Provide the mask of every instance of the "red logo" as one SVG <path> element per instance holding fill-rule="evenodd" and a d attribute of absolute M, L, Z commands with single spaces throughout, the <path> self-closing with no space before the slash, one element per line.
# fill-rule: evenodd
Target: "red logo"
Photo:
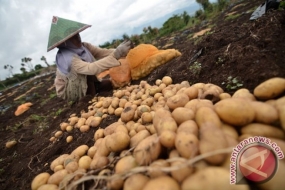
<path fill-rule="evenodd" d="M 253 182 L 257 183 L 261 183 L 271 179 L 274 175 L 276 172 L 278 165 L 278 160 L 275 154 L 269 147 L 260 145 L 261 144 L 255 145 L 257 144 L 250 146 L 242 151 L 240 155 L 239 161 L 239 165 L 240 171 L 245 178 Z"/>
<path fill-rule="evenodd" d="M 53 16 L 52 20 L 52 24 L 57 24 L 58 18 L 59 17 Z"/>

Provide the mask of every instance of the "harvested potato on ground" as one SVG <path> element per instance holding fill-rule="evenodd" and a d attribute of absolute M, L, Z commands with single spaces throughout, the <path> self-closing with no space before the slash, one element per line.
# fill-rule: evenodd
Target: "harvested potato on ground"
<path fill-rule="evenodd" d="M 144 190 L 176 190 L 180 190 L 180 187 L 176 180 L 168 176 L 162 176 L 152 179 L 150 179 L 145 185 L 143 189 Z"/>
<path fill-rule="evenodd" d="M 196 110 L 201 107 L 209 107 L 214 109 L 214 105 L 213 105 L 212 101 L 205 99 L 194 99 L 190 100 L 184 107 L 187 108 L 192 109 L 195 114 L 196 112 Z"/>
<path fill-rule="evenodd" d="M 73 161 L 69 162 L 68 164 L 66 164 L 64 169 L 68 171 L 68 173 L 72 173 L 76 171 L 78 169 L 79 165 L 77 162 L 78 161 Z"/>
<path fill-rule="evenodd" d="M 230 182 L 230 175 L 229 170 L 219 167 L 208 167 L 206 168 L 198 171 L 186 178 L 183 182 L 181 186 L 181 190 L 190 190 L 205 189 L 203 190 L 210 189 L 218 189 L 223 190 L 221 189 L 241 190 L 248 190 L 250 189 L 248 185 L 231 185 Z"/>
<path fill-rule="evenodd" d="M 225 99 L 220 101 L 214 105 L 215 109 L 215 110 L 218 115 L 225 123 L 236 126 L 242 126 L 250 123 L 254 120 L 255 116 L 255 111 L 254 109 L 248 100 L 237 98 L 231 98 L 229 99 Z"/>
<path fill-rule="evenodd" d="M 50 174 L 46 172 L 42 173 L 41 173 L 36 176 L 33 180 L 31 184 L 31 188 L 32 190 L 36 190 L 41 186 L 47 183 L 48 180 L 50 176 Z"/>
<path fill-rule="evenodd" d="M 147 165 L 158 158 L 161 152 L 161 145 L 158 138 L 157 134 L 153 134 L 153 135 L 147 137 L 139 143 L 135 149 L 134 150 L 133 154 L 136 161 L 139 165 Z"/>
<path fill-rule="evenodd" d="M 139 143 L 140 142 L 147 137 L 151 135 L 150 134 L 148 130 L 141 130 L 132 137 L 131 136 L 130 142 L 130 146 L 131 148 L 137 146 Z"/>
<path fill-rule="evenodd" d="M 132 169 L 133 168 L 137 167 L 137 164 L 134 157 L 131 155 L 127 156 L 126 156 L 120 159 L 117 163 L 115 167 L 115 173 L 119 174 L 122 173 L 126 173 Z"/>
<path fill-rule="evenodd" d="M 79 160 L 78 162 L 79 168 L 88 169 L 90 166 L 91 161 L 92 161 L 91 157 L 90 157 L 86 155 L 84 156 L 82 156 Z"/>
<path fill-rule="evenodd" d="M 267 100 L 272 99 L 278 96 L 284 92 L 285 90 L 285 79 L 283 78 L 278 77 L 274 77 L 263 82 L 256 87 L 255 88 L 253 94 L 254 92 L 255 97 L 256 97 L 261 100 Z"/>
<path fill-rule="evenodd" d="M 154 126 L 159 136 L 163 131 L 169 130 L 175 132 L 177 131 L 177 124 L 175 120 L 171 117 L 162 117 L 164 118 L 160 118 L 160 120 L 158 122 L 154 123 Z M 155 116 L 156 118 L 156 115 Z"/>
<path fill-rule="evenodd" d="M 167 103 L 166 101 L 168 107 L 172 110 L 174 110 L 176 108 L 180 107 L 184 107 L 189 100 L 189 98 L 187 94 L 177 94 L 167 99 Z"/>
<path fill-rule="evenodd" d="M 103 138 L 104 136 L 104 129 L 100 128 L 101 129 L 97 129 L 97 130 L 94 134 L 94 139 L 95 141 L 99 139 L 99 138 Z"/>
<path fill-rule="evenodd" d="M 69 143 L 73 140 L 73 136 L 69 136 L 66 138 L 66 142 Z"/>
<path fill-rule="evenodd" d="M 253 119 L 257 122 L 268 124 L 272 123 L 278 120 L 278 113 L 277 109 L 273 106 L 269 104 L 262 102 L 257 101 L 253 101 L 251 102 L 250 102 L 255 111 L 255 119 Z"/>
<path fill-rule="evenodd" d="M 153 118 L 152 114 L 149 112 L 144 112 L 141 116 L 142 124 L 147 124 L 152 122 Z"/>
<path fill-rule="evenodd" d="M 243 88 L 238 90 L 232 95 L 232 98 L 243 98 L 251 101 L 255 101 L 256 99 L 252 93 L 249 93 L 251 92 L 247 89 Z"/>
<path fill-rule="evenodd" d="M 188 158 L 192 158 L 198 154 L 199 148 L 199 141 L 197 137 L 193 134 L 185 132 L 181 131 L 183 132 L 177 133 L 175 140 L 175 146 L 177 150 L 181 156 L 188 159 Z"/>
<path fill-rule="evenodd" d="M 87 145 L 81 145 L 75 149 L 71 152 L 71 155 L 75 155 L 79 157 L 83 157 L 81 156 L 85 155 L 89 148 Z"/>
<path fill-rule="evenodd" d="M 200 130 L 200 135 L 199 150 L 200 154 L 208 153 L 217 150 L 223 149 L 228 147 L 228 144 L 225 136 L 221 128 L 219 128 L 209 125 L 205 126 L 203 126 Z M 218 154 L 208 157 L 206 157 L 205 160 L 209 163 L 215 165 L 221 164 L 225 160 L 226 156 L 226 154 Z"/>
<path fill-rule="evenodd" d="M 173 81 L 172 82 L 172 78 L 168 76 L 164 76 L 162 79 L 162 83 L 166 84 L 166 86 L 171 85 Z"/>
<path fill-rule="evenodd" d="M 184 132 L 194 134 L 196 136 L 198 136 L 198 126 L 194 120 L 189 120 L 187 121 L 186 121 L 180 124 L 177 130 L 177 133 Z"/>
<path fill-rule="evenodd" d="M 69 172 L 65 169 L 61 169 L 63 170 L 60 170 L 56 172 L 50 176 L 47 182 L 47 184 L 52 184 L 59 185 L 59 184 L 64 178 L 68 173 Z"/>
<path fill-rule="evenodd" d="M 116 127 L 121 124 L 123 123 L 120 122 L 115 122 L 111 124 L 104 129 L 104 136 L 110 135 L 115 132 Z"/>
<path fill-rule="evenodd" d="M 54 170 L 54 168 L 58 165 L 63 165 L 64 161 L 69 155 L 70 154 L 64 154 L 62 155 L 61 155 L 52 161 L 50 165 L 50 168 L 53 172 Z"/>
<path fill-rule="evenodd" d="M 200 129 L 201 127 L 209 125 L 214 126 L 218 128 L 221 128 L 221 121 L 218 115 L 212 108 L 206 107 L 201 107 L 196 110 L 195 120 L 196 122 L 199 127 Z"/>
<path fill-rule="evenodd" d="M 17 141 L 15 140 L 10 141 L 6 142 L 6 146 L 5 144 L 6 148 L 11 148 L 17 144 Z"/>
<path fill-rule="evenodd" d="M 145 185 L 149 180 L 150 179 L 146 176 L 142 174 L 138 173 L 139 174 L 134 174 L 127 178 L 124 183 L 123 189 L 126 190 L 142 190 Z"/>
<path fill-rule="evenodd" d="M 121 119 L 123 122 L 127 122 L 132 120 L 135 114 L 135 109 L 130 106 L 129 107 L 125 107 L 121 114 Z"/>
<path fill-rule="evenodd" d="M 108 157 L 102 156 L 94 156 L 94 157 L 90 164 L 90 169 L 93 169 L 94 170 L 102 168 L 109 164 L 109 160 Z"/>
<path fill-rule="evenodd" d="M 175 145 L 176 133 L 170 130 L 166 130 L 162 132 L 159 136 L 160 144 L 161 142 L 162 146 L 166 147 L 167 148 L 173 148 Z"/>
<path fill-rule="evenodd" d="M 58 190 L 58 186 L 54 184 L 45 184 L 41 186 L 36 190 Z"/>
<path fill-rule="evenodd" d="M 90 126 L 88 125 L 82 125 L 80 128 L 80 130 L 82 133 L 87 132 L 90 130 Z"/>
<path fill-rule="evenodd" d="M 285 137 L 284 131 L 276 127 L 270 125 L 259 123 L 251 123 L 241 128 L 241 134 L 249 134 L 255 136 L 262 136 L 270 138 L 271 137 L 280 139 L 284 139 Z"/>
<path fill-rule="evenodd" d="M 233 126 L 226 124 L 223 123 L 221 126 L 221 128 L 225 135 L 227 135 L 237 140 L 239 136 L 239 135 L 237 131 Z"/>
<path fill-rule="evenodd" d="M 219 94 L 219 96 L 220 100 L 227 99 L 227 98 L 231 98 L 231 95 L 228 93 L 224 93 L 226 92 Z"/>
<path fill-rule="evenodd" d="M 161 168 L 169 167 L 170 165 L 166 160 L 162 159 L 158 159 L 156 160 L 150 164 L 150 169 L 148 171 L 148 176 L 150 176 L 150 178 L 155 178 L 160 176 L 164 176 L 167 175 L 167 172 L 161 171 Z"/>
<path fill-rule="evenodd" d="M 97 147 L 95 146 L 93 146 L 89 148 L 87 154 L 90 158 L 93 158 L 97 150 Z"/>
<path fill-rule="evenodd" d="M 173 118 L 174 118 L 177 124 L 179 125 L 184 122 L 188 120 L 190 120 L 194 119 L 195 115 L 193 111 L 193 110 L 183 107 L 179 107 L 175 109 L 174 109 L 172 113 L 171 113 Z"/>
<path fill-rule="evenodd" d="M 130 138 L 128 134 L 124 132 L 118 131 L 114 133 L 113 134 L 106 137 L 106 143 L 105 143 L 108 150 L 112 152 L 117 152 L 121 151 L 125 149 L 129 146 L 130 142 Z"/>

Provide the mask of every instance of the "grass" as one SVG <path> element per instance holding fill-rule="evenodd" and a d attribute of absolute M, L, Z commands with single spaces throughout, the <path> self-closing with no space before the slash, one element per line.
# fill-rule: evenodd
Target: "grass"
<path fill-rule="evenodd" d="M 239 17 L 241 14 L 232 14 L 234 15 L 230 15 L 225 18 L 226 21 L 233 20 Z"/>

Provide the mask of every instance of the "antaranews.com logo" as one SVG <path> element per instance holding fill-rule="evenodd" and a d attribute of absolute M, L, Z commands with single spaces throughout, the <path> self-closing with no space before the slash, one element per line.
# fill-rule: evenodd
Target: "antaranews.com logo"
<path fill-rule="evenodd" d="M 233 150 L 231 155 L 230 178 L 230 184 L 246 184 L 248 181 L 254 183 L 263 183 L 271 179 L 275 174 L 278 167 L 278 160 L 284 158 L 284 155 L 280 147 L 274 142 L 272 142 L 269 138 L 258 136 L 250 137 L 240 142 Z"/>

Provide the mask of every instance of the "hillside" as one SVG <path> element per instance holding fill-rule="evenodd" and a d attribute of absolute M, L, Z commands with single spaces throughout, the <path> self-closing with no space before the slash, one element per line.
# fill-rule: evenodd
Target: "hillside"
<path fill-rule="evenodd" d="M 263 2 L 262 0 L 254 1 L 245 0 L 231 6 L 217 17 L 201 25 L 174 33 L 169 36 L 158 39 L 152 43 L 160 49 L 174 48 L 180 51 L 182 55 L 155 69 L 152 73 L 138 81 L 132 81 L 132 84 L 139 84 L 142 79 L 153 85 L 157 79 L 162 79 L 163 75 L 172 77 L 174 83 L 179 83 L 186 80 L 191 84 L 200 82 L 205 83 L 211 83 L 221 86 L 225 92 L 232 94 L 239 88 L 234 88 L 236 84 L 229 81 L 229 77 L 235 78 L 242 87 L 248 89 L 252 92 L 257 85 L 266 80 L 273 77 L 285 77 L 285 10 L 271 10 L 264 16 L 254 21 L 248 20 L 257 6 Z M 0 99 L 1 112 L 0 117 L 0 189 L 30 189 L 31 182 L 36 175 L 42 172 L 51 172 L 50 163 L 61 154 L 69 153 L 80 145 L 85 144 L 91 147 L 94 143 L 94 133 L 98 128 L 91 128 L 86 134 L 74 129 L 72 133 L 74 139 L 72 143 L 67 144 L 65 138 L 69 135 L 66 131 L 57 142 L 52 143 L 48 140 L 59 130 L 60 123 L 67 121 L 71 114 L 80 114 L 82 110 L 87 111 L 93 97 L 88 96 L 75 103 L 66 102 L 56 97 L 55 90 L 53 85 L 55 73 L 50 74 L 31 80 L 24 84 L 2 92 Z M 19 116 L 13 115 L 19 105 L 28 101 L 33 104 L 29 110 Z M 119 119 L 116 115 L 110 115 L 101 122 L 99 128 L 105 128 Z M 5 148 L 5 142 L 14 139 L 18 141 L 17 145 L 9 149 Z M 195 33 L 207 28 L 211 29 L 201 37 L 191 38 Z M 112 91 L 103 91 L 98 96 L 112 96 Z"/>

